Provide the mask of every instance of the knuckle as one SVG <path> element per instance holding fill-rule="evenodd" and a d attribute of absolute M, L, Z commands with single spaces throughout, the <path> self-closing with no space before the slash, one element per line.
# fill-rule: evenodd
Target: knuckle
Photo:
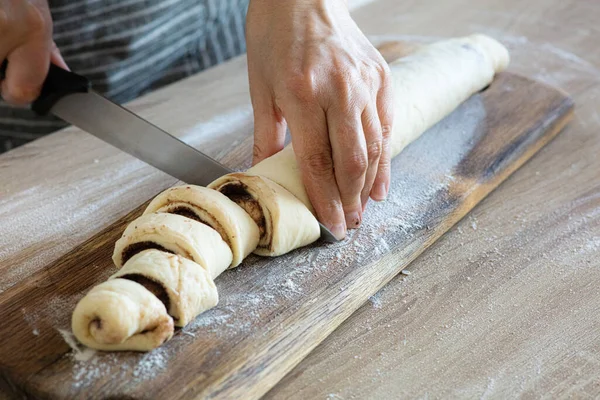
<path fill-rule="evenodd" d="M 333 161 L 331 156 L 328 152 L 324 152 L 316 152 L 300 156 L 300 163 L 304 165 L 311 175 L 318 177 L 327 176 L 331 174 L 333 169 Z"/>
<path fill-rule="evenodd" d="M 337 200 L 328 198 L 326 199 L 322 199 L 319 203 L 320 213 L 325 215 L 328 217 L 335 216 L 335 215 L 343 212 L 342 204 Z M 332 218 L 327 218 L 330 219 Z"/>
<path fill-rule="evenodd" d="M 384 82 L 388 81 L 391 77 L 391 72 L 389 66 L 385 61 L 382 61 L 375 64 L 375 70 L 380 79 Z"/>
<path fill-rule="evenodd" d="M 378 168 L 378 174 L 385 174 L 390 170 L 391 166 L 391 159 L 389 155 L 382 155 L 382 156 L 379 161 Z"/>
<path fill-rule="evenodd" d="M 383 137 L 385 141 L 389 141 L 391 137 L 392 133 L 392 125 L 390 124 L 383 124 L 381 128 L 382 137 Z"/>
<path fill-rule="evenodd" d="M 367 145 L 367 153 L 369 162 L 371 163 L 378 159 L 381 155 L 383 150 L 383 145 L 382 141 L 377 140 L 372 142 Z"/>
<path fill-rule="evenodd" d="M 350 103 L 353 96 L 353 86 L 347 76 L 337 73 L 332 77 L 332 82 L 336 92 L 335 94 L 337 98 L 342 104 L 346 104 Z"/>
<path fill-rule="evenodd" d="M 366 172 L 369 164 L 367 155 L 361 152 L 359 153 L 353 153 L 346 157 L 343 165 L 343 169 L 346 174 L 352 179 L 358 178 L 364 175 Z"/>
<path fill-rule="evenodd" d="M 287 77 L 284 83 L 285 90 L 292 95 L 301 100 L 311 100 L 316 92 L 316 79 L 315 74 L 311 71 L 300 71 L 291 74 Z"/>
<path fill-rule="evenodd" d="M 254 143 L 253 148 L 253 153 L 254 157 L 261 157 L 264 152 L 261 147 L 258 143 Z"/>

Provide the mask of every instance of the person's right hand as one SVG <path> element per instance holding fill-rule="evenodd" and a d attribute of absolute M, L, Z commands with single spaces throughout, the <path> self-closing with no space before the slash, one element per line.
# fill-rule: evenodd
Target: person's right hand
<path fill-rule="evenodd" d="M 39 95 L 43 83 L 48 72 L 50 62 L 64 69 L 68 68 L 52 38 L 53 29 L 50 11 L 46 0 L 0 0 L 0 63 L 7 59 L 8 65 L 5 78 L 1 83 L 1 96 L 8 103 L 14 105 L 26 105 L 34 101 Z"/>

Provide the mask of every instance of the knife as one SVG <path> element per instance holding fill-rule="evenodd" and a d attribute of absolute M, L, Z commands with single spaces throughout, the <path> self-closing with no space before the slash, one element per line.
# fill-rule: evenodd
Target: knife
<path fill-rule="evenodd" d="M 90 81 L 84 77 L 51 64 L 39 97 L 32 103 L 31 108 L 36 114 L 43 115 L 50 113 L 152 166 L 186 183 L 206 186 L 216 179 L 232 171 L 208 156 L 121 106 L 114 103 L 92 90 Z M 320 223 L 321 238 L 328 242 L 337 242 L 336 237 Z M 0 66 L 0 82 L 4 79 L 8 63 L 5 59 Z"/>

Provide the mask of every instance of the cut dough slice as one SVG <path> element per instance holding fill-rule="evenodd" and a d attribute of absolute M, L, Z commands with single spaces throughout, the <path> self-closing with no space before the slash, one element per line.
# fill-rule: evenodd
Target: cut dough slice
<path fill-rule="evenodd" d="M 172 337 L 174 328 L 173 320 L 168 314 L 163 303 L 143 286 L 133 281 L 122 279 L 113 279 L 96 286 L 84 297 L 78 303 L 72 316 L 72 329 L 75 336 L 82 344 L 94 349 L 111 351 L 124 350 L 147 351 L 154 349 Z"/>
<path fill-rule="evenodd" d="M 217 305 L 218 297 L 216 286 L 206 270 L 196 263 L 177 255 L 156 250 L 150 249 L 137 254 L 127 261 L 123 267 L 109 279 L 123 278 L 137 282 L 141 284 L 153 293 L 163 302 L 168 312 L 172 316 L 176 326 L 184 326 L 201 313 Z"/>
<path fill-rule="evenodd" d="M 505 47 L 492 38 L 482 35 L 474 35 L 464 38 L 451 39 L 416 48 L 410 54 L 395 61 L 390 64 L 394 93 L 394 122 L 391 137 L 392 157 L 398 155 L 405 147 L 446 116 L 472 95 L 489 85 L 497 72 L 503 71 L 509 63 L 509 55 Z M 248 170 L 247 174 L 263 176 L 282 186 L 299 199 L 314 213 L 314 210 L 306 192 L 292 146 L 290 145 L 277 154 L 264 160 Z"/>
<path fill-rule="evenodd" d="M 240 207 L 218 191 L 199 186 L 185 185 L 167 189 L 151 201 L 144 214 L 160 212 L 164 213 L 179 214 L 206 224 L 215 229 L 229 246 L 233 253 L 232 267 L 238 266 L 243 260 L 250 253 L 257 247 L 260 236 L 258 227 L 252 218 Z"/>
<path fill-rule="evenodd" d="M 143 215 L 129 224 L 121 238 L 116 243 L 113 255 L 113 261 L 117 267 L 122 267 L 124 263 L 136 254 L 146 249 L 153 248 L 180 255 L 197 263 L 208 271 L 211 279 L 215 278 L 231 265 L 232 257 L 232 251 L 215 230 L 204 224 L 180 215 L 163 213 Z"/>
<path fill-rule="evenodd" d="M 260 240 L 257 248 L 254 253 L 265 256 L 277 256 L 309 244 L 317 240 L 321 234 L 318 222 L 312 213 L 307 209 L 305 205 L 288 191 L 267 178 L 241 173 L 233 173 L 224 176 L 211 183 L 209 187 L 219 191 L 243 208 L 249 214 L 259 227 L 260 233 Z"/>

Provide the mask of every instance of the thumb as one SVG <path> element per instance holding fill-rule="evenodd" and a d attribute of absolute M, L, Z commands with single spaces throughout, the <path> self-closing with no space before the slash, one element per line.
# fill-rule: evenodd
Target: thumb
<path fill-rule="evenodd" d="M 254 165 L 276 153 L 283 149 L 285 141 L 286 129 L 286 123 L 281 112 L 273 100 L 270 91 L 263 87 L 258 90 L 252 90 L 251 93 L 254 115 L 254 134 L 253 165 Z"/>

